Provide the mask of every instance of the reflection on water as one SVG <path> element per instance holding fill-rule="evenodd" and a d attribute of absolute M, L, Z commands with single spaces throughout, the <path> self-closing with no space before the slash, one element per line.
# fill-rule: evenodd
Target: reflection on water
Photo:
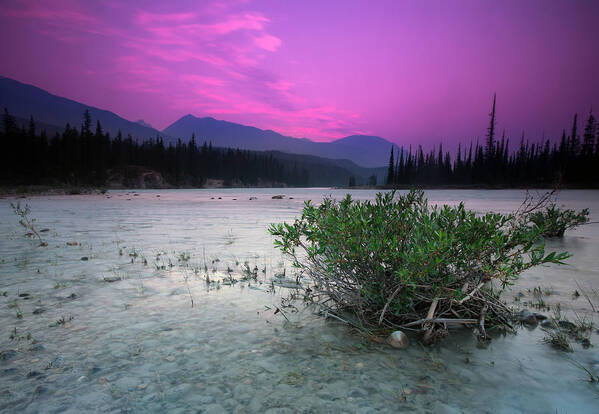
<path fill-rule="evenodd" d="M 584 380 L 585 373 L 567 359 L 572 358 L 599 372 L 598 348 L 583 349 L 577 344 L 573 354 L 563 354 L 542 343 L 543 331 L 537 329 L 494 339 L 487 349 L 479 349 L 470 331 L 454 331 L 443 344 L 425 348 L 414 341 L 407 350 L 397 350 L 353 336 L 345 327 L 313 316 L 309 309 L 288 307 L 282 310 L 291 322 L 272 311 L 290 291 L 279 286 L 293 282 L 292 270 L 273 247 L 267 224 L 291 219 L 298 215 L 305 199 L 320 200 L 323 195 L 344 196 L 345 190 L 315 189 L 115 191 L 102 195 L 37 197 L 28 200 L 39 229 L 49 228 L 43 235 L 50 245 L 42 249 L 24 237 L 6 200 L 0 200 L 0 323 L 0 409 L 4 412 L 186 412 L 291 413 L 348 412 L 503 413 L 596 413 L 598 390 Z M 567 266 L 549 266 L 529 271 L 505 298 L 511 301 L 522 291 L 521 303 L 531 299 L 533 287 L 542 286 L 552 290 L 545 300 L 549 305 L 560 302 L 567 313 L 587 314 L 591 307 L 584 296 L 573 298 L 572 293 L 582 285 L 595 305 L 599 305 L 599 226 L 593 224 L 569 233 L 563 241 L 549 241 L 548 246 L 574 253 Z M 479 211 L 511 211 L 523 200 L 523 191 L 437 190 L 426 192 L 433 203 L 460 203 Z M 573 208 L 589 207 L 595 221 L 599 215 L 599 191 L 563 191 L 559 201 Z M 373 198 L 374 191 L 355 191 L 355 198 Z M 286 194 L 286 199 L 272 200 L 274 194 Z M 599 344 L 596 331 L 590 341 Z"/>

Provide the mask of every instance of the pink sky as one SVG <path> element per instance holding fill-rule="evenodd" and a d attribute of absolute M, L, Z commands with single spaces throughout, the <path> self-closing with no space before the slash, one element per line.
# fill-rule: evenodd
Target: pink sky
<path fill-rule="evenodd" d="M 130 120 L 144 119 L 160 130 L 187 113 L 238 122 L 295 136 L 324 141 L 357 133 L 379 135 L 401 144 L 453 143 L 484 136 L 493 93 L 497 91 L 498 127 L 517 140 L 524 129 L 530 138 L 554 137 L 570 126 L 574 111 L 586 119 L 591 105 L 599 106 L 599 1 L 484 1 L 333 1 L 281 0 L 259 1 L 137 1 L 20 0 L 3 3 L 0 18 L 0 75 L 35 85 L 49 92 L 112 111 Z"/>

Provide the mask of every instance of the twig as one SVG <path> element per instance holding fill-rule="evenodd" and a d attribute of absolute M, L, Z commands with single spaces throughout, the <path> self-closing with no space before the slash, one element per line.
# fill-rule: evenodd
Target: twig
<path fill-rule="evenodd" d="M 392 294 L 384 306 L 382 310 L 381 314 L 379 318 L 378 325 L 380 326 L 384 318 L 384 316 L 388 307 L 392 301 L 401 290 L 403 287 L 401 284 Z"/>
<path fill-rule="evenodd" d="M 598 312 L 597 311 L 595 307 L 591 301 L 588 295 L 580 285 L 576 279 L 575 282 L 585 298 L 586 298 L 594 312 Z"/>
<path fill-rule="evenodd" d="M 432 323 L 465 324 L 470 324 L 477 323 L 477 319 L 464 319 L 442 318 L 435 318 L 431 319 L 422 319 L 405 324 L 398 327 L 405 328 L 426 323 Z"/>
<path fill-rule="evenodd" d="M 473 297 L 473 296 L 479 289 L 483 287 L 486 282 L 482 282 L 465 297 L 459 301 L 457 303 L 461 305 L 462 304 Z"/>
<path fill-rule="evenodd" d="M 479 318 L 478 322 L 479 338 L 485 340 L 487 339 L 487 336 L 484 325 L 485 323 L 485 316 L 488 309 L 488 305 L 485 304 L 481 309 Z"/>

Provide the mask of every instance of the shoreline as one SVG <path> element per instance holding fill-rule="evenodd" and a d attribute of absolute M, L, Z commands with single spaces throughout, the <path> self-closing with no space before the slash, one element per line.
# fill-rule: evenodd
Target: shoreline
<path fill-rule="evenodd" d="M 253 189 L 284 188 L 291 189 L 314 188 L 312 187 L 263 186 L 204 186 L 200 187 L 186 186 L 182 187 L 168 186 L 139 188 L 111 187 L 63 186 L 33 185 L 21 185 L 14 187 L 0 187 L 0 198 L 13 197 L 65 195 L 80 195 L 103 194 L 115 190 L 126 191 L 149 190 L 169 190 L 224 189 Z M 549 190 L 555 188 L 550 186 L 501 186 L 461 185 L 437 185 L 433 186 L 363 186 L 347 187 L 331 186 L 322 188 L 329 188 L 339 190 L 378 190 L 382 191 L 389 190 L 406 190 L 417 188 L 428 190 Z M 594 187 L 582 186 L 562 186 L 558 190 L 599 190 L 599 186 Z"/>

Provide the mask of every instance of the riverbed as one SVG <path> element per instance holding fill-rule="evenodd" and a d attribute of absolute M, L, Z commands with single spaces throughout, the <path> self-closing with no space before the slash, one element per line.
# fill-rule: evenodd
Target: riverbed
<path fill-rule="evenodd" d="M 110 191 L 105 194 L 0 199 L 0 411 L 8 413 L 155 412 L 184 413 L 388 413 L 405 412 L 428 413 L 597 413 L 599 390 L 580 366 L 599 374 L 599 336 L 595 327 L 588 338 L 594 346 L 586 348 L 573 341 L 574 353 L 560 351 L 541 341 L 546 334 L 541 328 L 522 328 L 514 335 L 496 336 L 486 348 L 480 348 L 471 330 L 457 330 L 439 344 L 425 348 L 414 339 L 407 349 L 399 350 L 361 338 L 339 322 L 323 319 L 297 302 L 286 301 L 300 279 L 274 246 L 266 227 L 273 222 L 291 221 L 300 214 L 305 200 L 321 201 L 324 196 L 343 197 L 347 190 L 318 189 L 231 189 Z M 591 224 L 568 232 L 563 239 L 547 241 L 547 248 L 573 253 L 565 266 L 545 266 L 527 271 L 505 297 L 511 304 L 528 307 L 539 300 L 534 288 L 540 288 L 548 308 L 560 303 L 563 312 L 572 320 L 580 316 L 599 323 L 594 307 L 599 308 L 599 225 Z M 514 211 L 525 197 L 522 190 L 426 190 L 431 203 L 464 204 L 477 211 Z M 565 190 L 559 194 L 558 204 L 577 209 L 591 208 L 591 221 L 599 221 L 599 191 Z M 46 247 L 25 234 L 9 202 L 27 203 Z M 374 199 L 375 190 L 352 191 L 355 199 Z"/>

